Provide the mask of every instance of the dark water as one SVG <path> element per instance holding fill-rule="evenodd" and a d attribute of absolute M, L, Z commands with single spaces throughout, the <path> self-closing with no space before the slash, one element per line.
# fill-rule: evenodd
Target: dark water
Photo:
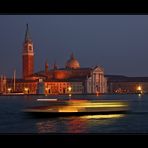
<path fill-rule="evenodd" d="M 42 98 L 42 96 L 0 96 L 0 133 L 148 133 L 148 95 L 140 95 L 142 96 L 136 95 L 113 95 L 91 96 L 72 96 L 75 98 L 82 98 L 104 100 L 125 100 L 129 102 L 129 106 L 132 113 L 124 114 L 105 115 L 85 116 L 74 117 L 76 116 L 67 117 L 43 118 L 34 118 L 26 113 L 22 112 L 23 109 L 31 106 L 42 105 L 46 105 L 46 102 L 37 102 L 36 99 L 38 98 Z M 61 96 L 50 96 L 50 98 L 65 98 L 67 97 Z"/>

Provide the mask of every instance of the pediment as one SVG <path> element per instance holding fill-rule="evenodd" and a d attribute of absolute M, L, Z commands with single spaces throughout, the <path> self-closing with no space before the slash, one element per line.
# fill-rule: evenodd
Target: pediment
<path fill-rule="evenodd" d="M 104 73 L 104 69 L 102 67 L 98 66 L 96 66 L 93 71 L 94 72 L 100 73 Z"/>

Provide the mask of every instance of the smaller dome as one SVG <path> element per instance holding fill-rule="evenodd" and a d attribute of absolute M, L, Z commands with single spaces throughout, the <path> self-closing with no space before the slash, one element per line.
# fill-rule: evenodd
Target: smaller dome
<path fill-rule="evenodd" d="M 75 58 L 72 52 L 70 59 L 69 59 L 66 64 L 66 68 L 68 68 L 75 69 L 80 68 L 80 64 L 79 63 Z"/>

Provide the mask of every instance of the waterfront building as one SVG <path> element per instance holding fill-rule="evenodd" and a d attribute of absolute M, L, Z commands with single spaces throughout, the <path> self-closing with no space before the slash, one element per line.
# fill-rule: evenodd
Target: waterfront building
<path fill-rule="evenodd" d="M 107 90 L 107 82 L 105 77 L 104 76 L 104 71 L 102 67 L 97 66 L 90 68 L 81 68 L 79 63 L 76 59 L 73 54 L 72 54 L 70 58 L 66 63 L 65 66 L 66 64 L 65 68 L 58 68 L 57 66 L 52 69 L 47 69 L 47 63 L 45 63 L 45 70 L 32 74 L 29 78 L 34 80 L 43 79 L 45 88 L 45 93 L 48 94 L 65 94 L 70 93 L 68 89 L 70 87 L 72 88 L 71 91 L 72 94 L 76 94 L 93 93 L 105 93 Z M 75 59 L 75 63 L 74 61 L 73 59 Z"/>
<path fill-rule="evenodd" d="M 81 94 L 88 93 L 92 94 L 101 93 L 106 93 L 107 91 L 107 82 L 105 77 L 104 76 L 104 70 L 103 68 L 99 66 L 89 67 L 81 67 L 79 62 L 75 57 L 73 53 L 70 56 L 70 57 L 66 63 L 64 68 L 59 68 L 56 63 L 54 63 L 53 68 L 49 69 L 49 67 L 47 61 L 45 62 L 45 66 L 44 70 L 38 72 L 34 72 L 34 54 L 33 43 L 29 30 L 28 23 L 27 26 L 23 45 L 22 60 L 22 78 L 20 79 L 15 79 L 15 81 L 12 79 L 7 79 L 6 90 L 6 92 L 22 92 L 28 94 L 60 94 Z"/>
<path fill-rule="evenodd" d="M 148 93 L 148 77 L 129 77 L 125 76 L 111 75 L 106 75 L 105 77 L 107 78 L 108 92 L 111 93 L 123 93 L 121 94 L 130 93 Z"/>
<path fill-rule="evenodd" d="M 0 93 L 6 93 L 7 88 L 6 83 L 7 85 L 7 81 L 6 76 L 2 75 L 0 77 Z"/>
<path fill-rule="evenodd" d="M 6 94 L 7 93 L 17 92 L 27 94 L 91 94 L 114 93 L 123 93 L 121 94 L 130 93 L 148 93 L 148 77 L 131 77 L 116 75 L 104 75 L 104 71 L 103 67 L 99 66 L 87 67 L 81 67 L 80 63 L 76 58 L 73 52 L 63 68 L 59 68 L 55 61 L 53 68 L 49 68 L 47 60 L 45 62 L 45 66 L 42 71 L 34 72 L 34 53 L 33 42 L 29 31 L 29 27 L 27 23 L 27 25 L 23 44 L 22 57 L 22 78 L 18 79 L 15 75 L 15 70 L 13 78 L 7 78 L 3 74 L 0 78 L 0 93 Z"/>

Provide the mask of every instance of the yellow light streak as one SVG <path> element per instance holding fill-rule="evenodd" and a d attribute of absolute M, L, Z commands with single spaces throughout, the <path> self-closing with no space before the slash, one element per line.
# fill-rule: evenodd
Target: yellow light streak
<path fill-rule="evenodd" d="M 96 119 L 109 118 L 119 118 L 125 116 L 122 114 L 111 114 L 107 115 L 90 115 L 82 116 L 79 118 L 90 119 Z"/>
<path fill-rule="evenodd" d="M 57 111 L 60 112 L 78 112 L 78 109 L 77 108 L 69 107 L 63 107 L 65 108 L 61 108 Z"/>
<path fill-rule="evenodd" d="M 125 103 L 115 102 L 108 103 L 107 102 L 103 103 L 73 103 L 69 104 L 72 106 L 79 107 L 124 107 L 129 106 Z"/>

